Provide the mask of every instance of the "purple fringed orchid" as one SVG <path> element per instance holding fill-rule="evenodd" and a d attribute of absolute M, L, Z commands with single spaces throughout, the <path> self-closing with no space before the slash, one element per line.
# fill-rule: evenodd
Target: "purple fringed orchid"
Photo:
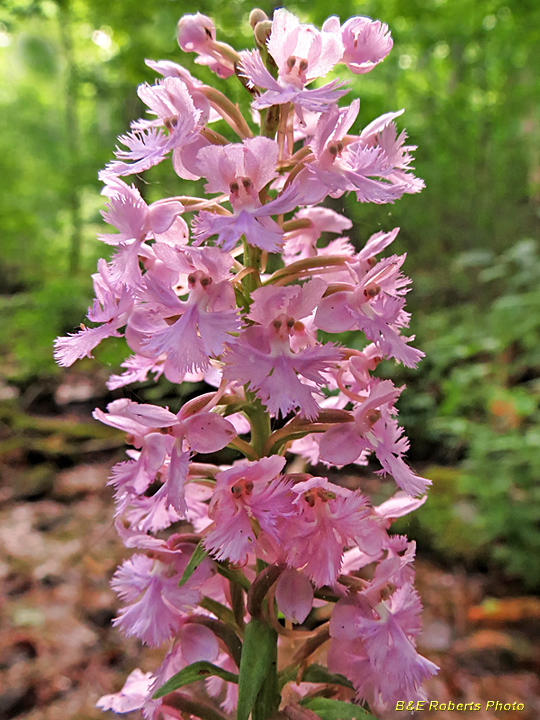
<path fill-rule="evenodd" d="M 207 193 L 226 193 L 233 210 L 231 216 L 202 211 L 194 221 L 195 240 L 199 243 L 215 235 L 219 244 L 226 250 L 230 250 L 244 234 L 248 243 L 269 252 L 277 252 L 283 241 L 283 230 L 270 216 L 292 210 L 296 205 L 296 188 L 292 187 L 275 199 L 262 204 L 259 194 L 277 175 L 276 170 L 279 149 L 276 142 L 263 137 L 245 139 L 242 144 L 224 146 L 212 146 L 201 149 L 198 155 L 198 168 L 202 176 L 208 179 L 205 189 Z"/>
<path fill-rule="evenodd" d="M 392 532 L 392 521 L 422 506 L 431 480 L 418 476 L 405 458 L 410 445 L 398 420 L 397 402 L 404 388 L 376 375 L 381 361 L 392 359 L 412 369 L 424 356 L 405 334 L 411 319 L 405 308 L 410 281 L 402 272 L 406 254 L 386 254 L 400 229 L 384 228 L 365 240 L 347 217 L 319 203 L 351 193 L 358 202 L 389 203 L 424 187 L 413 171 L 412 146 L 397 126 L 403 111 L 386 112 L 353 135 L 360 100 L 339 106 L 348 89 L 341 79 L 314 86 L 340 63 L 359 76 L 375 69 L 393 45 L 388 27 L 378 19 L 329 17 L 318 30 L 282 7 L 270 19 L 258 8 L 249 16 L 258 48 L 239 52 L 219 39 L 212 19 L 199 13 L 182 17 L 177 28 L 179 47 L 230 83 L 234 74 L 251 97 L 251 114 L 246 118 L 228 96 L 170 60 L 146 61 L 162 78 L 137 90 L 151 115 L 133 122 L 101 176 L 107 204 L 102 217 L 115 230 L 98 236 L 113 253 L 98 263 L 89 326 L 56 341 L 55 356 L 63 367 L 91 354 L 104 338 L 123 336 L 132 353 L 110 377 L 106 386 L 115 394 L 130 385 L 164 377 L 169 381 L 168 408 L 119 396 L 94 412 L 96 420 L 126 433 L 127 457 L 113 466 L 109 482 L 114 493 L 116 529 L 126 548 L 135 553 L 118 568 L 111 582 L 122 604 L 114 623 L 119 630 L 155 648 L 168 643 L 164 659 L 152 674 L 135 669 L 119 692 L 102 696 L 97 706 L 118 713 L 141 712 L 144 720 L 221 717 L 219 709 L 242 720 L 315 715 L 310 704 L 323 694 L 329 715 L 342 717 L 342 705 L 335 705 L 336 686 L 320 667 L 310 671 L 309 660 L 317 649 L 319 661 L 349 681 L 339 698 L 369 703 L 372 711 L 385 713 L 397 699 L 426 697 L 421 686 L 438 668 L 416 651 L 422 605 L 413 587 L 416 544 Z M 168 185 L 146 186 L 150 200 L 122 177 L 146 172 L 170 158 L 174 183 L 188 179 L 195 195 L 156 195 Z M 365 492 L 369 458 L 377 459 L 377 494 L 387 499 L 374 506 Z M 278 661 L 284 683 L 303 699 L 301 707 L 279 700 Z M 345 488 L 335 469 L 351 464 L 363 469 Z"/>
<path fill-rule="evenodd" d="M 425 698 L 421 691 L 421 684 L 437 671 L 437 666 L 418 653 L 414 644 L 421 628 L 419 617 L 421 606 L 420 599 L 410 584 L 405 584 L 394 591 L 389 600 L 380 602 L 373 608 L 361 596 L 356 600 L 338 601 L 330 625 L 332 641 L 329 652 L 329 668 L 334 672 L 345 672 L 352 680 L 359 697 L 367 697 L 376 704 L 393 703 L 400 697 L 419 699 Z"/>
<path fill-rule="evenodd" d="M 298 18 L 284 8 L 280 8 L 274 14 L 271 33 L 267 43 L 267 49 L 278 68 L 278 80 L 274 78 L 266 68 L 258 51 L 245 51 L 240 54 L 242 72 L 251 86 L 267 90 L 253 102 L 253 107 L 258 110 L 277 105 L 292 103 L 300 120 L 303 121 L 303 110 L 314 112 L 322 112 L 346 93 L 343 87 L 344 83 L 337 80 L 332 81 L 322 88 L 306 89 L 306 85 L 315 79 L 326 75 L 342 58 L 344 50 L 338 18 L 329 18 L 319 32 L 314 26 L 301 24 Z"/>
<path fill-rule="evenodd" d="M 92 307 L 88 311 L 87 318 L 94 323 L 100 323 L 95 327 L 91 328 L 81 325 L 81 331 L 56 340 L 54 356 L 60 366 L 69 367 L 76 361 L 85 357 L 92 357 L 92 350 L 106 338 L 111 337 L 120 337 L 119 329 L 125 325 L 133 307 L 133 292 L 125 285 L 116 288 L 111 276 L 111 272 L 104 260 L 100 260 L 98 267 L 98 273 L 93 276 L 96 297 Z"/>
<path fill-rule="evenodd" d="M 209 509 L 209 517 L 216 523 L 204 540 L 205 548 L 219 560 L 227 559 L 234 563 L 244 563 L 249 553 L 255 552 L 257 539 L 256 532 L 252 526 L 254 520 L 262 531 L 276 537 L 276 520 L 291 511 L 291 498 L 288 484 L 279 477 L 286 460 L 277 455 L 254 462 L 242 462 L 228 470 L 218 473 L 216 477 L 216 486 Z"/>
<path fill-rule="evenodd" d="M 225 447 L 236 435 L 236 430 L 229 421 L 214 413 L 208 412 L 191 413 L 186 406 L 176 415 L 163 408 L 133 402 L 127 399 L 110 402 L 105 413 L 98 409 L 94 411 L 94 417 L 104 423 L 127 432 L 134 446 L 142 449 L 136 460 L 121 465 L 115 477 L 115 484 L 120 492 L 140 495 L 144 493 L 168 459 L 167 481 L 163 487 L 167 502 L 181 517 L 185 516 L 184 485 L 192 452 L 201 453 L 212 453 Z"/>
<path fill-rule="evenodd" d="M 193 249 L 177 252 L 166 245 L 155 248 L 156 254 L 170 267 L 186 277 L 188 296 L 186 300 L 181 300 L 173 289 L 147 274 L 146 287 L 141 294 L 140 310 L 130 318 L 127 335 L 128 342 L 133 349 L 141 354 L 155 358 L 165 356 L 170 364 L 181 374 L 207 369 L 210 364 L 210 357 L 221 355 L 225 343 L 240 325 L 237 313 L 233 289 L 228 281 L 232 258 L 216 248 L 209 248 L 206 253 Z"/>
<path fill-rule="evenodd" d="M 370 17 L 350 17 L 341 27 L 341 35 L 344 48 L 344 53 L 341 60 L 354 74 L 363 74 L 370 71 L 388 55 L 393 46 L 391 35 L 387 24 L 379 21 L 373 21 Z"/>
<path fill-rule="evenodd" d="M 246 383 L 272 414 L 285 416 L 297 408 L 301 416 L 310 419 L 317 418 L 320 408 L 313 394 L 319 394 L 318 388 L 324 384 L 324 372 L 335 366 L 341 356 L 339 349 L 330 343 L 301 349 L 295 353 L 291 346 L 291 341 L 297 333 L 304 331 L 302 320 L 311 314 L 324 293 L 326 285 L 322 280 L 314 278 L 303 286 L 286 288 L 262 287 L 253 292 L 254 301 L 247 319 L 255 323 L 245 329 L 224 357 L 226 378 L 242 384 Z"/>
<path fill-rule="evenodd" d="M 314 477 L 296 484 L 292 489 L 296 512 L 282 519 L 281 526 L 283 543 L 285 547 L 288 565 L 302 570 L 317 588 L 325 585 L 332 586 L 337 580 L 343 557 L 343 548 L 361 541 L 364 531 L 363 524 L 369 513 L 366 499 L 359 494 L 332 484 L 326 478 Z"/>

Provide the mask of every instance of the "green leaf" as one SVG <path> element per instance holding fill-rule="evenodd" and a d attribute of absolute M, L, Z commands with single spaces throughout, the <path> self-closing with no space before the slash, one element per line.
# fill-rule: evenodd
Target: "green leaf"
<path fill-rule="evenodd" d="M 228 682 L 238 683 L 238 675 L 227 671 L 207 661 L 198 661 L 184 668 L 172 677 L 154 693 L 153 699 L 157 699 L 186 685 L 210 676 L 217 676 Z"/>
<path fill-rule="evenodd" d="M 228 580 L 232 581 L 236 583 L 242 587 L 246 592 L 250 592 L 249 591 L 251 584 L 244 574 L 239 570 L 234 570 L 229 567 L 223 563 L 217 563 L 217 568 L 219 573 Z"/>
<path fill-rule="evenodd" d="M 266 680 L 272 677 L 276 677 L 276 659 L 277 637 L 275 630 L 253 617 L 245 628 L 239 675 L 239 688 L 236 720 L 247 720 L 255 705 L 259 694 Z M 275 698 L 265 698 L 268 705 L 273 705 Z M 279 695 L 276 701 L 279 705 Z M 276 694 L 278 688 L 274 688 Z"/>
<path fill-rule="evenodd" d="M 300 704 L 316 713 L 322 720 L 376 720 L 376 718 L 360 706 L 351 703 L 320 697 L 312 697 L 300 701 Z"/>
<path fill-rule="evenodd" d="M 212 613 L 223 622 L 229 626 L 234 627 L 236 622 L 233 612 L 226 606 L 211 598 L 205 597 L 199 601 L 199 605 Z"/>
<path fill-rule="evenodd" d="M 313 664 L 306 668 L 302 676 L 302 682 L 307 682 L 333 684 L 341 685 L 352 689 L 353 687 L 352 683 L 344 676 L 340 674 L 332 674 L 323 665 Z"/>
<path fill-rule="evenodd" d="M 312 664 L 305 669 L 301 677 L 301 682 L 307 682 L 327 684 L 337 684 L 352 689 L 353 685 L 346 677 L 340 674 L 333 674 L 328 671 L 326 667 L 318 664 Z M 287 683 L 296 680 L 298 672 L 298 664 L 279 673 L 279 684 L 281 688 Z"/>
<path fill-rule="evenodd" d="M 208 555 L 207 551 L 204 548 L 201 540 L 197 545 L 186 567 L 178 585 L 180 587 L 184 585 L 194 572 Z"/>

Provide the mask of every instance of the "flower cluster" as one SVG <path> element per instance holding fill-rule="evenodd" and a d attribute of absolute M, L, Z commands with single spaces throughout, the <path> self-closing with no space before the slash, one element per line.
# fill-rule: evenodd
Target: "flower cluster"
<path fill-rule="evenodd" d="M 120 398 L 94 413 L 95 418 L 128 434 L 128 459 L 112 468 L 117 527 L 124 544 L 137 552 L 116 571 L 112 584 L 122 603 L 115 625 L 150 646 L 168 645 L 166 657 L 155 673 L 132 672 L 121 692 L 101 698 L 100 707 L 122 713 L 142 708 L 144 718 L 208 717 L 198 689 L 177 679 L 194 663 L 206 663 L 206 690 L 225 710 L 246 718 L 258 702 L 258 717 L 271 717 L 280 703 L 265 687 L 275 669 L 270 663 L 259 682 L 248 667 L 250 623 L 262 623 L 278 638 L 297 638 L 301 648 L 287 669 L 307 709 L 312 691 L 307 660 L 317 646 L 326 643 L 329 689 L 345 683 L 375 710 L 399 698 L 422 698 L 421 683 L 437 669 L 416 651 L 421 605 L 413 586 L 415 544 L 389 532 L 392 521 L 422 505 L 429 481 L 417 475 L 404 460 L 409 444 L 397 419 L 396 403 L 402 390 L 374 373 L 383 358 L 414 368 L 422 356 L 409 335 L 405 298 L 410 281 L 401 273 L 405 255 L 381 255 L 396 239 L 398 227 L 374 234 L 359 251 L 343 233 L 351 228 L 350 220 L 318 203 L 353 192 L 359 202 L 389 203 L 424 186 L 411 170 L 411 147 L 395 124 L 402 111 L 386 113 L 353 135 L 360 101 L 337 105 L 348 93 L 347 83 L 336 79 L 309 87 L 341 63 L 356 75 L 371 71 L 393 48 L 388 26 L 365 17 L 327 18 L 320 31 L 281 8 L 269 19 L 258 9 L 250 15 L 258 49 L 239 52 L 217 39 L 214 23 L 202 14 L 184 16 L 178 23 L 178 45 L 223 78 L 235 75 L 252 97 L 249 123 L 225 94 L 197 80 L 186 69 L 170 61 L 147 62 L 162 78 L 137 90 L 149 113 L 120 138 L 114 159 L 101 173 L 107 204 L 103 219 L 116 230 L 99 237 L 114 248 L 111 261 L 100 260 L 94 282 L 96 298 L 87 315 L 92 325 L 56 342 L 56 360 L 65 367 L 90 354 L 104 338 L 123 335 L 132 354 L 108 383 L 110 390 L 163 375 L 173 383 L 204 381 L 211 389 L 173 410 Z M 399 488 L 384 504 L 375 507 L 366 496 L 307 470 L 367 463 L 370 457 Z M 122 179 L 169 159 L 179 178 L 204 181 L 202 197 L 167 197 L 147 205 L 139 190 Z M 307 642 L 303 625 L 314 608 L 333 603 L 330 622 L 311 631 L 320 640 Z M 227 446 L 245 457 L 228 466 L 214 464 L 209 457 Z M 365 342 L 349 349 L 338 342 L 342 331 L 355 331 Z M 181 691 L 153 696 L 171 677 Z"/>

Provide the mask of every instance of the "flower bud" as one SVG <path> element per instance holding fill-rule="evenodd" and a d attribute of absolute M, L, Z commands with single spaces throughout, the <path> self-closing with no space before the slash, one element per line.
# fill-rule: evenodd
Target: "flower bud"
<path fill-rule="evenodd" d="M 264 11 L 259 8 L 254 8 L 251 12 L 249 17 L 249 21 L 252 28 L 255 29 L 255 27 L 258 23 L 263 21 L 268 20 L 268 17 Z"/>
<path fill-rule="evenodd" d="M 194 52 L 201 53 L 207 51 L 209 43 L 214 41 L 216 36 L 215 26 L 212 20 L 198 11 L 195 15 L 185 15 L 178 20 L 177 29 L 177 37 L 178 43 L 181 49 L 187 52 Z"/>
<path fill-rule="evenodd" d="M 254 34 L 256 42 L 261 46 L 265 46 L 267 41 L 270 36 L 272 29 L 272 21 L 268 20 L 263 20 L 265 21 L 258 22 L 254 28 Z"/>

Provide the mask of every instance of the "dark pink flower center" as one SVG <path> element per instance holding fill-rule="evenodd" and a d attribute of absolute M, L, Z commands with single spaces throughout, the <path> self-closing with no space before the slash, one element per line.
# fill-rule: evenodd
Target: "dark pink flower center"
<path fill-rule="evenodd" d="M 322 488 L 312 488 L 303 494 L 303 498 L 310 507 L 314 507 L 317 503 L 318 500 L 323 503 L 327 503 L 330 500 L 336 498 L 336 494 L 330 491 L 326 490 Z"/>
<path fill-rule="evenodd" d="M 250 496 L 251 496 L 254 486 L 253 481 L 245 478 L 241 478 L 241 479 L 234 483 L 231 488 L 231 492 L 234 498 L 238 500 L 243 500 Z"/>

